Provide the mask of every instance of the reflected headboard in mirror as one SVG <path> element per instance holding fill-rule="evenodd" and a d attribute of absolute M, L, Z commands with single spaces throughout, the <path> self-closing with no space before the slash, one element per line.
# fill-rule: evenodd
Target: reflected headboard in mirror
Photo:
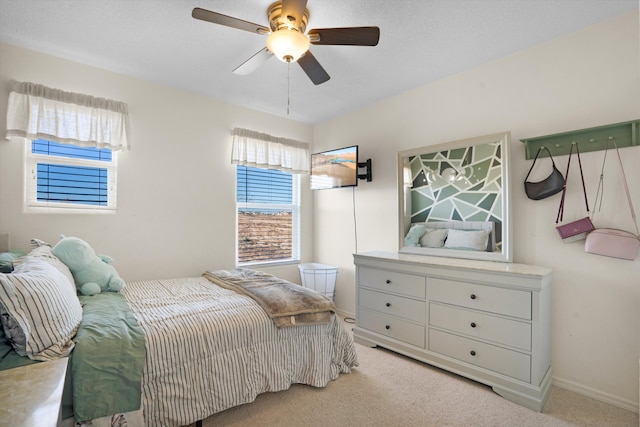
<path fill-rule="evenodd" d="M 504 132 L 490 135 L 402 151 L 398 153 L 399 244 L 400 252 L 405 253 L 506 262 L 512 262 L 512 253 L 510 219 L 510 174 L 509 165 L 510 132 Z M 416 226 L 409 239 L 404 240 L 412 226 Z"/>

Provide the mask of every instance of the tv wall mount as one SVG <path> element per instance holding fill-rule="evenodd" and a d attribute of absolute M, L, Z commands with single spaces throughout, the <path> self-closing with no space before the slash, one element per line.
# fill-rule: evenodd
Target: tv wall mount
<path fill-rule="evenodd" d="M 364 162 L 359 162 L 357 163 L 358 171 L 357 178 L 360 179 L 366 179 L 367 183 L 372 181 L 372 174 L 371 159 L 368 159 Z M 364 169 L 364 173 L 360 173 L 360 169 Z"/>

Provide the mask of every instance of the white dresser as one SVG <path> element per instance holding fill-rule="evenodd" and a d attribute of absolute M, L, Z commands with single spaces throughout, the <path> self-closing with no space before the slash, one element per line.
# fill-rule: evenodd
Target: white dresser
<path fill-rule="evenodd" d="M 551 387 L 551 335 L 550 330 L 552 269 L 520 264 L 457 259 L 405 254 L 390 252 L 364 252 L 355 255 L 357 294 L 355 341 L 366 346 L 381 346 L 488 385 L 497 393 L 509 400 L 537 411 L 542 411 Z"/>

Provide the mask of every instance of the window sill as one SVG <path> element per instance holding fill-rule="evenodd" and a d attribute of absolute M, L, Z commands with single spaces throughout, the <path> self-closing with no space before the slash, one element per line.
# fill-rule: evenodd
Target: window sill
<path fill-rule="evenodd" d="M 86 208 L 64 207 L 36 206 L 26 206 L 23 213 L 30 214 L 116 214 L 116 209 L 112 208 L 97 209 L 95 208 Z"/>
<path fill-rule="evenodd" d="M 235 264 L 237 268 L 251 268 L 274 267 L 288 265 L 296 265 L 300 263 L 300 260 L 285 260 L 281 261 L 272 261 L 266 262 L 267 261 L 252 263 Z"/>

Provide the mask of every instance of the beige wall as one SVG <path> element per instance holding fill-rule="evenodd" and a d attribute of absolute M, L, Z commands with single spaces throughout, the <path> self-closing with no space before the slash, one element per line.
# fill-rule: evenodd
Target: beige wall
<path fill-rule="evenodd" d="M 230 132 L 235 126 L 254 129 L 274 135 L 311 142 L 312 126 L 242 108 L 230 106 L 205 97 L 131 78 L 0 43 L 0 133 L 4 136 L 6 125 L 6 101 L 8 97 L 8 83 L 11 79 L 36 82 L 55 88 L 123 101 L 129 105 L 131 150 L 118 154 L 118 207 L 116 215 L 23 214 L 23 145 L 15 142 L 0 141 L 0 230 L 10 232 L 13 246 L 25 248 L 33 236 L 55 244 L 61 234 L 80 237 L 90 242 L 97 252 L 111 255 L 120 274 L 127 280 L 131 280 L 198 275 L 207 269 L 233 268 L 235 260 L 235 167 L 230 164 Z M 311 260 L 312 202 L 306 177 L 303 195 L 303 259 Z M 298 267 L 292 265 L 272 270 L 290 280 L 299 282 Z"/>
<path fill-rule="evenodd" d="M 554 383 L 633 410 L 638 411 L 638 367 L 640 295 L 640 258 L 633 262 L 585 254 L 581 243 L 563 244 L 554 229 L 560 195 L 540 201 L 527 200 L 522 184 L 531 164 L 525 157 L 520 139 L 632 120 L 640 118 L 640 73 L 638 11 L 549 43 L 538 46 L 382 102 L 373 106 L 314 127 L 314 143 L 317 150 L 359 143 L 361 159 L 371 158 L 373 163 L 373 182 L 362 181 L 355 191 L 343 189 L 315 193 L 314 237 L 314 252 L 318 261 L 340 266 L 336 298 L 339 308 L 352 314 L 355 310 L 354 271 L 351 254 L 355 251 L 353 211 L 354 200 L 357 223 L 358 251 L 377 250 L 397 250 L 396 152 L 401 150 L 505 131 L 512 131 L 512 209 L 514 256 L 516 262 L 554 267 L 552 335 Z M 614 163 L 609 163 L 604 207 L 596 217 L 595 225 L 634 229 Z M 640 147 L 622 149 L 635 206 L 640 211 Z M 595 152 L 582 155 L 590 198 L 595 194 L 603 152 Z M 584 214 L 580 187 L 574 186 L 569 192 L 565 217 L 576 219 Z M 565 170 L 567 155 L 556 159 Z"/>

